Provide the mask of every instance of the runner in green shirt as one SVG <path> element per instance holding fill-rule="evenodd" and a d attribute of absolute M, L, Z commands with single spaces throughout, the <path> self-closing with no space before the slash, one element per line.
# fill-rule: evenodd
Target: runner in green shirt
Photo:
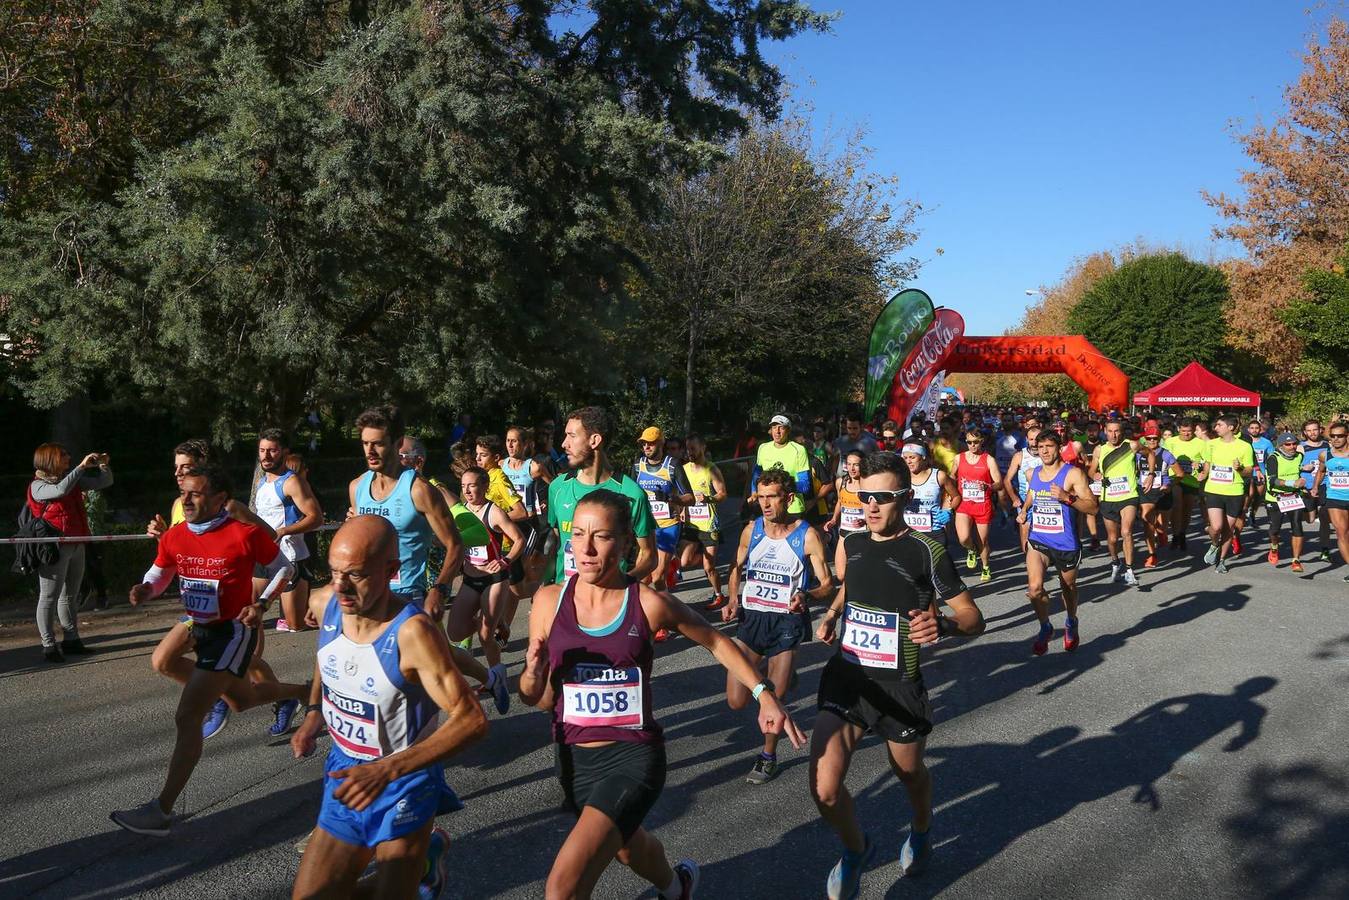
<path fill-rule="evenodd" d="M 1173 483 L 1173 491 L 1178 489 L 1179 497 L 1173 493 L 1172 532 L 1171 547 L 1182 550 L 1186 547 L 1186 533 L 1196 504 L 1201 492 L 1201 486 L 1196 476 L 1203 462 L 1204 454 L 1208 441 L 1195 435 L 1196 424 L 1193 418 L 1182 418 L 1178 424 L 1178 433 L 1164 442 L 1163 446 L 1175 456 L 1183 474 L 1182 478 Z"/>
<path fill-rule="evenodd" d="M 1242 516 L 1247 488 L 1246 482 L 1254 467 L 1254 453 L 1251 445 L 1237 437 L 1239 422 L 1235 416 L 1225 415 L 1218 418 L 1213 425 L 1218 437 L 1209 441 L 1199 479 L 1204 482 L 1204 498 L 1211 545 L 1205 556 L 1205 564 L 1214 565 L 1220 574 L 1228 571 L 1225 561 L 1231 550 L 1235 522 Z"/>
<path fill-rule="evenodd" d="M 787 514 L 801 516 L 805 511 L 805 498 L 814 498 L 811 480 L 811 470 L 809 456 L 805 448 L 800 444 L 789 440 L 791 421 L 786 415 L 778 414 L 770 420 L 769 434 L 773 441 L 760 445 L 757 449 L 756 463 L 750 477 L 750 493 L 747 502 L 752 504 L 757 501 L 754 491 L 760 474 L 770 469 L 779 468 L 787 472 L 796 482 L 796 492 L 788 507 Z"/>

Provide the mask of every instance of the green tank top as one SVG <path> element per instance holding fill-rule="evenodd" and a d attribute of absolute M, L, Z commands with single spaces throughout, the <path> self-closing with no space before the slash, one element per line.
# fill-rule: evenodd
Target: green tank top
<path fill-rule="evenodd" d="M 481 518 L 461 502 L 451 508 L 455 524 L 464 543 L 465 547 L 477 547 L 486 546 L 489 542 L 487 529 Z"/>
<path fill-rule="evenodd" d="M 1280 496 L 1284 496 L 1294 493 L 1298 490 L 1292 486 L 1298 478 L 1304 477 L 1301 467 L 1304 462 L 1303 454 L 1299 451 L 1292 459 L 1287 458 L 1281 453 L 1277 452 L 1266 458 L 1266 466 L 1271 459 L 1277 460 L 1277 472 L 1274 479 L 1267 479 L 1267 487 L 1264 500 L 1268 503 L 1277 503 Z"/>
<path fill-rule="evenodd" d="M 1137 463 L 1135 450 L 1130 442 L 1124 441 L 1117 447 L 1112 449 L 1106 444 L 1101 445 L 1100 450 L 1104 455 L 1099 468 L 1101 473 L 1103 486 L 1102 499 L 1108 502 L 1119 502 L 1138 497 Z"/>

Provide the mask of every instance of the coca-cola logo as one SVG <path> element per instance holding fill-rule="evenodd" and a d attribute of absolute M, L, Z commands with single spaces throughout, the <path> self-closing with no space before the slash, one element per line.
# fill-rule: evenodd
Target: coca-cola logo
<path fill-rule="evenodd" d="M 939 310 L 935 321 L 898 373 L 898 382 L 907 394 L 913 394 L 921 390 L 927 378 L 946 356 L 951 346 L 963 336 L 963 322 L 958 315 L 949 317 L 943 314 L 948 310 Z"/>

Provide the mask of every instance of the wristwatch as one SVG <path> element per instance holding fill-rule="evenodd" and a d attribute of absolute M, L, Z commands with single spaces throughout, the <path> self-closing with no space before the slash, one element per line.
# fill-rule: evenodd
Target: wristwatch
<path fill-rule="evenodd" d="M 776 695 L 776 691 L 773 683 L 770 679 L 765 678 L 756 685 L 752 690 L 752 696 L 756 701 L 765 690 Z"/>
<path fill-rule="evenodd" d="M 321 703 L 311 703 L 306 705 L 304 709 L 306 715 L 311 712 L 321 712 Z"/>
<path fill-rule="evenodd" d="M 946 618 L 943 613 L 937 612 L 935 618 L 939 638 L 947 636 L 949 632 L 949 626 Z"/>

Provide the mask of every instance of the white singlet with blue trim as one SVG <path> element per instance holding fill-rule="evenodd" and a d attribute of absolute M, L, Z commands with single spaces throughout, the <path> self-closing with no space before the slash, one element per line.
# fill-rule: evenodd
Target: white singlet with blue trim
<path fill-rule="evenodd" d="M 762 517 L 754 522 L 745 565 L 745 580 L 741 594 L 741 604 L 748 611 L 783 614 L 788 613 L 792 598 L 810 583 L 811 573 L 806 563 L 805 540 L 810 527 L 804 519 L 784 538 L 770 538 L 764 530 L 764 522 Z"/>
<path fill-rule="evenodd" d="M 254 499 L 254 510 L 261 519 L 274 529 L 297 522 L 303 517 L 293 500 L 284 493 L 284 485 L 295 473 L 289 469 L 271 481 L 264 475 L 258 484 Z M 288 534 L 278 539 L 278 545 L 288 560 L 294 562 L 308 558 L 309 551 L 302 534 Z"/>

